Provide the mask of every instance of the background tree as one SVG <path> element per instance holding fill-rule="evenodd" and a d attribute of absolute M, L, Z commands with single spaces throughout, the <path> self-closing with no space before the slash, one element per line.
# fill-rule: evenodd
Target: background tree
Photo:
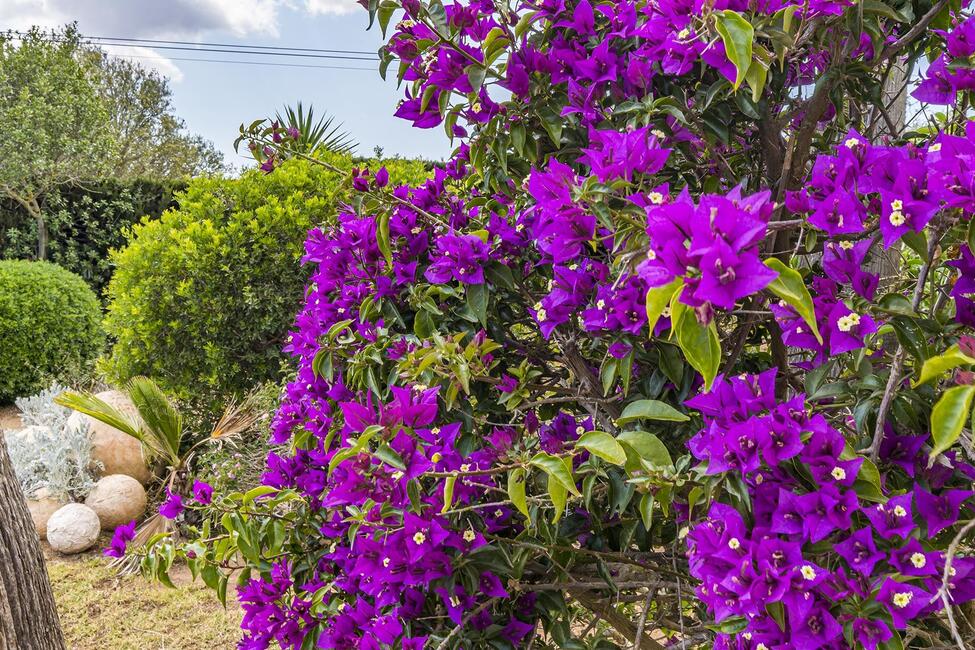
<path fill-rule="evenodd" d="M 187 132 L 185 122 L 175 114 L 172 102 L 172 91 L 167 78 L 134 62 L 106 55 L 102 50 L 92 50 L 93 58 L 100 72 L 99 91 L 108 109 L 112 132 L 117 142 L 117 152 L 107 171 L 115 178 L 155 178 L 174 179 L 219 172 L 224 169 L 222 154 L 209 141 Z"/>
<path fill-rule="evenodd" d="M 63 31 L 47 34 L 35 28 L 15 40 L 10 34 L 0 37 L 0 121 L 4 126 L 0 133 L 0 192 L 21 204 L 36 222 L 38 229 L 37 257 L 45 260 L 47 252 L 47 229 L 41 203 L 44 194 L 55 187 L 99 176 L 115 145 L 108 124 L 108 110 L 94 83 L 96 70 L 80 56 L 79 35 L 74 27 L 67 27 Z"/>

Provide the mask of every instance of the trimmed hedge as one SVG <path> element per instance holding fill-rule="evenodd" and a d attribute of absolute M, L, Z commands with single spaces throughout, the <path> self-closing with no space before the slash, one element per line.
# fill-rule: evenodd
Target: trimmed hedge
<path fill-rule="evenodd" d="M 108 287 L 106 327 L 116 344 L 101 368 L 113 379 L 120 382 L 138 374 L 150 376 L 181 398 L 212 404 L 231 394 L 240 394 L 266 381 L 279 381 L 285 360 L 281 349 L 301 301 L 310 270 L 300 264 L 308 229 L 335 216 L 337 203 L 349 197 L 343 178 L 319 166 L 292 159 L 269 175 L 253 169 L 237 179 L 201 178 L 191 181 L 186 191 L 177 195 L 179 207 L 165 212 L 159 220 L 144 220 L 133 228 L 128 246 L 111 254 L 116 271 Z M 423 162 L 394 161 L 386 164 L 394 180 L 415 181 L 427 176 Z M 352 159 L 333 154 L 329 161 L 344 168 L 352 168 Z"/>
<path fill-rule="evenodd" d="M 8 403 L 17 397 L 35 394 L 54 380 L 71 378 L 87 370 L 101 350 L 104 340 L 100 326 L 101 306 L 97 298 L 81 277 L 54 264 L 21 260 L 0 261 L 0 403 Z"/>
<path fill-rule="evenodd" d="M 80 275 L 100 297 L 107 285 L 113 270 L 109 256 L 109 250 L 125 245 L 126 240 L 124 231 L 147 215 L 155 219 L 175 204 L 174 192 L 186 188 L 186 181 L 159 181 L 143 179 L 127 181 L 109 179 L 92 183 L 64 186 L 42 198 L 42 204 L 49 230 L 48 260 Z M 0 259 L 35 259 L 37 245 L 36 224 L 15 201 L 0 198 Z"/>

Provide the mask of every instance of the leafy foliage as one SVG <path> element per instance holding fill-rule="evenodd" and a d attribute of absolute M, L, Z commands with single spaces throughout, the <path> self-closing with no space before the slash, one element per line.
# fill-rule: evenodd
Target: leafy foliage
<path fill-rule="evenodd" d="M 113 249 L 122 247 L 126 241 L 125 231 L 144 217 L 156 219 L 168 208 L 174 206 L 174 193 L 186 187 L 183 181 L 160 181 L 140 179 L 131 181 L 107 180 L 87 182 L 82 185 L 56 187 L 39 200 L 49 234 L 48 260 L 79 275 L 101 296 L 114 270 L 109 253 Z M 11 200 L 0 200 L 0 257 L 7 259 L 33 259 L 36 255 L 37 225 L 19 204 Z"/>
<path fill-rule="evenodd" d="M 54 380 L 75 377 L 89 369 L 102 348 L 104 337 L 100 324 L 101 308 L 96 296 L 79 276 L 50 263 L 15 260 L 0 262 L 0 403 L 8 403 L 18 397 L 34 394 Z"/>
<path fill-rule="evenodd" d="M 47 496 L 63 500 L 85 497 L 94 484 L 93 463 L 91 456 L 91 444 L 86 426 L 68 426 L 70 410 L 56 403 L 55 398 L 65 390 L 61 385 L 54 384 L 36 395 L 17 399 L 16 404 L 22 415 L 24 424 L 30 429 L 21 434 L 13 433 L 6 436 L 6 442 L 14 470 L 24 492 L 28 499 L 37 496 L 43 489 Z"/>
<path fill-rule="evenodd" d="M 81 55 L 78 31 L 70 27 L 63 31 L 46 34 L 34 28 L 16 44 L 9 35 L 0 35 L 0 123 L 6 125 L 0 133 L 0 192 L 21 204 L 38 223 L 38 259 L 46 256 L 46 235 L 43 214 L 38 203 L 39 198 L 58 186 L 96 177 L 103 171 L 114 145 L 109 128 L 107 107 L 96 90 L 96 71 Z"/>
<path fill-rule="evenodd" d="M 163 579 L 174 558 L 184 558 L 224 599 L 234 557 L 246 560 L 238 595 L 246 607 L 242 647 L 417 648 L 716 648 L 720 650 L 972 647 L 975 592 L 975 475 L 970 438 L 975 375 L 975 255 L 969 248 L 975 214 L 975 122 L 969 121 L 975 29 L 969 3 L 854 3 L 843 0 L 721 3 L 669 2 L 451 3 L 378 0 L 368 3 L 370 19 L 389 35 L 381 67 L 406 87 L 396 114 L 420 128 L 441 127 L 460 144 L 426 184 L 390 186 L 386 169 L 350 170 L 355 196 L 326 227 L 308 234 L 308 259 L 316 264 L 289 348 L 299 363 L 273 424 L 268 466 L 261 488 L 194 500 L 202 525 L 188 527 L 185 545 L 164 538 L 134 551 L 147 574 Z M 241 132 L 270 172 L 295 155 L 260 121 Z M 895 122 L 885 97 L 906 95 L 948 107 L 917 129 Z M 896 83 L 891 71 L 926 54 L 934 61 L 921 78 Z"/>
<path fill-rule="evenodd" d="M 116 270 L 108 289 L 109 304 L 105 327 L 116 342 L 104 368 L 119 383 L 138 375 L 151 376 L 180 397 L 218 405 L 226 395 L 245 393 L 259 383 L 280 378 L 284 360 L 282 350 L 309 272 L 300 265 L 306 233 L 321 216 L 329 213 L 346 194 L 336 174 L 297 160 L 270 177 L 254 169 L 237 179 L 198 178 L 176 197 L 180 207 L 166 211 L 159 220 L 144 220 L 132 229 L 128 245 L 111 255 Z M 425 173 L 419 164 L 401 163 L 403 178 L 415 178 Z"/>
<path fill-rule="evenodd" d="M 351 153 L 357 145 L 350 134 L 342 129 L 342 124 L 334 124 L 334 116 L 320 116 L 316 121 L 313 107 L 309 105 L 306 111 L 300 100 L 295 106 L 285 106 L 283 114 L 278 112 L 275 121 L 283 131 L 281 138 L 288 137 L 293 141 L 290 145 L 295 151 L 310 155 L 315 155 L 322 152 Z"/>
<path fill-rule="evenodd" d="M 88 48 L 86 54 L 93 59 L 98 71 L 97 90 L 102 97 L 109 113 L 109 125 L 117 149 L 108 164 L 107 175 L 113 178 L 128 179 L 150 178 L 155 179 L 186 179 L 197 175 L 218 173 L 224 170 L 222 155 L 210 142 L 187 131 L 184 121 L 174 113 L 169 80 L 158 73 L 130 60 L 111 56 L 96 48 Z"/>

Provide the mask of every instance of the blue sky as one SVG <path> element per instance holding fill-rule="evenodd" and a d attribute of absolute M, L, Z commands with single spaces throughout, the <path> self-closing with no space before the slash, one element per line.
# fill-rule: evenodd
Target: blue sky
<path fill-rule="evenodd" d="M 383 147 L 385 154 L 441 159 L 451 151 L 442 129 L 419 130 L 392 116 L 400 96 L 393 79 L 383 82 L 372 62 L 272 57 L 250 57 L 212 53 L 116 48 L 111 51 L 137 57 L 137 62 L 154 67 L 171 78 L 176 110 L 191 130 L 211 140 L 225 155 L 227 162 L 240 166 L 249 160 L 233 153 L 233 144 L 239 125 L 273 113 L 284 104 L 300 100 L 335 116 L 360 144 L 356 152 L 369 156 L 376 145 Z M 49 27 L 76 20 L 83 35 L 374 51 L 382 44 L 378 27 L 366 32 L 367 14 L 351 0 L 1 0 L 0 5 L 0 29 L 23 29 L 34 23 Z M 251 59 L 257 61 L 319 65 L 342 65 L 369 68 L 357 70 L 265 66 L 181 61 L 176 58 Z"/>

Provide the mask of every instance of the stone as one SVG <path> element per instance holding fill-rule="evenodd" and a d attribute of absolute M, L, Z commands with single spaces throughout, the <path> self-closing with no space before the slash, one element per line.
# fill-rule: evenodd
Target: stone
<path fill-rule="evenodd" d="M 151 474 L 143 455 L 142 442 L 121 431 L 79 412 L 75 412 L 69 417 L 68 426 L 88 426 L 92 445 L 92 459 L 94 465 L 101 464 L 100 475 L 107 476 L 121 474 L 133 477 L 144 485 L 150 480 Z M 137 410 L 127 395 L 119 391 L 110 390 L 98 393 L 96 396 L 136 422 L 140 422 Z"/>
<path fill-rule="evenodd" d="M 47 540 L 53 549 L 63 554 L 76 554 L 89 549 L 97 542 L 101 528 L 98 516 L 94 510 L 86 505 L 78 503 L 71 503 L 62 507 L 53 514 L 47 522 Z"/>
<path fill-rule="evenodd" d="M 46 539 L 49 519 L 58 510 L 64 505 L 64 501 L 53 496 L 47 488 L 40 488 L 32 497 L 27 499 L 28 509 L 36 531 L 41 539 Z"/>
<path fill-rule="evenodd" d="M 141 483 L 133 477 L 122 474 L 116 474 L 103 477 L 95 485 L 86 499 L 85 504 L 94 510 L 98 516 L 103 530 L 113 530 L 117 527 L 139 518 L 144 514 L 147 504 L 147 497 L 146 492 Z"/>

